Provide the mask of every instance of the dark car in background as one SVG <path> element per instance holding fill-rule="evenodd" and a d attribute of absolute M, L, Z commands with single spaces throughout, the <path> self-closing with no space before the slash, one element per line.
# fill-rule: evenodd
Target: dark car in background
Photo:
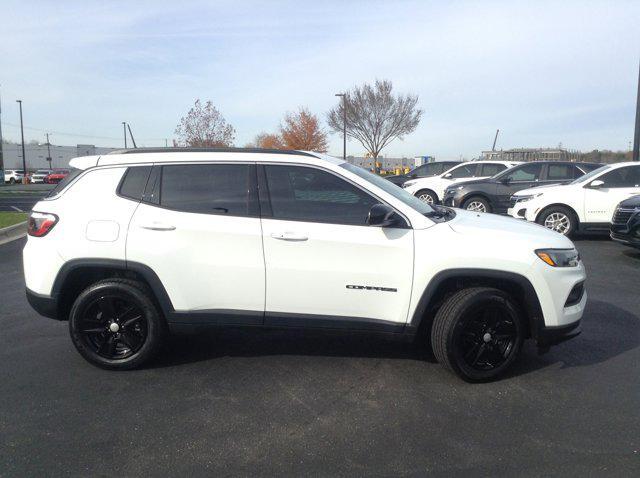
<path fill-rule="evenodd" d="M 636 195 L 619 203 L 615 210 L 610 228 L 610 237 L 614 240 L 633 247 L 640 248 L 640 195 Z"/>
<path fill-rule="evenodd" d="M 444 205 L 480 212 L 505 213 L 510 206 L 511 196 L 518 191 L 533 187 L 568 183 L 601 166 L 600 164 L 590 163 L 580 163 L 557 161 L 540 161 L 517 165 L 490 178 L 471 181 L 449 187 L 445 192 L 443 201 Z"/>
<path fill-rule="evenodd" d="M 384 177 L 396 185 L 401 186 L 404 182 L 417 178 L 434 176 L 440 174 L 457 165 L 460 164 L 460 161 L 437 161 L 424 164 L 417 167 L 412 170 L 407 174 L 390 176 Z"/>

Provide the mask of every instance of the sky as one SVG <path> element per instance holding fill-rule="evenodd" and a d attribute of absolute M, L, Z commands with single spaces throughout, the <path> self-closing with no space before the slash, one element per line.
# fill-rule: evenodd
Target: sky
<path fill-rule="evenodd" d="M 326 129 L 325 114 L 338 100 L 333 94 L 376 79 L 391 79 L 396 92 L 417 94 L 424 117 L 415 132 L 393 142 L 382 152 L 385 157 L 430 155 L 440 159 L 473 158 L 491 147 L 496 129 L 501 129 L 496 148 L 559 146 L 586 151 L 594 149 L 628 150 L 633 133 L 640 53 L 640 1 L 421 1 L 211 1 L 205 2 L 179 1 L 61 1 L 40 2 L 0 0 L 0 93 L 3 137 L 19 141 L 19 114 L 16 99 L 23 99 L 25 139 L 45 142 L 44 132 L 50 131 L 53 144 L 73 145 L 77 143 L 122 147 L 122 121 L 129 122 L 139 146 L 162 146 L 173 138 L 175 127 L 197 98 L 211 100 L 236 130 L 236 146 L 243 146 L 261 132 L 275 132 L 284 114 L 303 105 L 318 115 Z M 342 136 L 331 133 L 329 154 L 342 155 Z M 362 155 L 365 149 L 354 140 L 347 142 L 349 155 Z"/>

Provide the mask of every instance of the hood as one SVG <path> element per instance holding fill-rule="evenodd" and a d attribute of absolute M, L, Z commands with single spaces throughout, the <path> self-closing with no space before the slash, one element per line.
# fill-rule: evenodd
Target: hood
<path fill-rule="evenodd" d="M 623 201 L 619 204 L 619 206 L 629 208 L 635 208 L 640 207 L 640 195 L 638 195 L 629 198 Z"/>
<path fill-rule="evenodd" d="M 521 196 L 532 195 L 537 194 L 541 192 L 553 192 L 566 190 L 566 188 L 573 186 L 569 184 L 551 184 L 549 185 L 542 185 L 518 191 L 519 192 L 514 193 L 514 196 Z"/>
<path fill-rule="evenodd" d="M 490 178 L 479 179 L 473 178 L 465 178 L 467 179 L 462 179 L 455 183 L 450 186 L 451 187 L 455 187 L 461 184 L 464 184 L 464 186 L 474 186 L 480 184 L 486 184 L 493 183 L 497 182 L 495 181 Z"/>
<path fill-rule="evenodd" d="M 506 216 L 502 216 L 488 213 L 479 213 L 463 210 L 456 210 L 456 217 L 447 223 L 457 233 L 468 235 L 471 239 L 476 238 L 490 239 L 492 243 L 509 247 L 515 242 L 527 243 L 530 248 L 574 248 L 573 243 L 566 237 L 537 224 Z"/>

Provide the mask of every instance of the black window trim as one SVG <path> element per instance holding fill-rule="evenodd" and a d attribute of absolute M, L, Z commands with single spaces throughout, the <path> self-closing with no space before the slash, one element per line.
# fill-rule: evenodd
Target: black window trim
<path fill-rule="evenodd" d="M 153 168 L 153 164 L 137 164 L 135 165 L 131 165 L 126 167 L 125 171 L 119 181 L 116 191 L 116 195 L 121 198 L 139 203 L 143 200 L 145 190 Z M 147 177 L 139 199 L 136 199 L 126 195 L 122 194 L 121 190 L 123 186 L 127 176 L 130 170 L 139 167 L 149 167 L 149 172 L 147 173 Z"/>
<path fill-rule="evenodd" d="M 257 198 L 257 185 L 255 172 L 256 166 L 256 162 L 248 161 L 197 161 L 193 162 L 169 162 L 151 163 L 160 168 L 159 179 L 156 184 L 158 189 L 158 204 L 152 202 L 144 201 L 142 202 L 149 206 L 185 214 L 195 214 L 218 217 L 234 217 L 260 219 L 260 210 Z M 162 179 L 163 173 L 162 168 L 165 166 L 187 166 L 189 165 L 249 165 L 247 182 L 249 182 L 248 201 L 248 214 L 218 214 L 203 212 L 186 211 L 161 205 L 162 195 Z"/>
<path fill-rule="evenodd" d="M 293 222 L 328 224 L 340 226 L 371 227 L 376 227 L 380 228 L 383 226 L 379 226 L 364 224 L 347 224 L 316 220 L 282 219 L 273 217 L 272 212 L 271 201 L 266 180 L 266 173 L 263 166 L 295 166 L 316 169 L 330 174 L 350 184 L 375 199 L 380 203 L 388 206 L 394 210 L 405 222 L 405 227 L 394 227 L 398 229 L 413 229 L 411 222 L 407 216 L 396 208 L 372 192 L 366 189 L 349 178 L 338 174 L 332 170 L 315 165 L 295 162 L 261 162 L 257 164 L 258 168 L 258 195 L 260 199 L 261 218 Z"/>

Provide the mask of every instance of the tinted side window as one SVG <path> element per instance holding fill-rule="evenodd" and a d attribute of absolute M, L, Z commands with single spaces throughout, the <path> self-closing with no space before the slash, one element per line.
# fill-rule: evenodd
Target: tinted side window
<path fill-rule="evenodd" d="M 577 170 L 576 172 L 576 167 L 572 165 L 551 164 L 548 165 L 547 178 L 549 180 L 570 180 L 583 174 Z"/>
<path fill-rule="evenodd" d="M 249 165 L 216 164 L 216 165 L 206 164 L 204 165 L 179 165 L 163 166 L 161 176 L 160 205 L 178 211 L 221 215 L 240 216 L 247 216 L 249 209 Z"/>
<path fill-rule="evenodd" d="M 339 224 L 366 225 L 366 220 L 371 206 L 379 201 L 346 181 L 330 173 L 317 169 L 298 166 L 265 166 L 266 180 L 269 194 L 273 217 L 277 219 Z"/>
<path fill-rule="evenodd" d="M 140 166 L 138 167 L 132 167 L 128 168 L 121 184 L 119 192 L 122 196 L 139 201 L 142 199 L 144 189 L 146 185 L 148 176 L 151 170 L 151 166 Z"/>
<path fill-rule="evenodd" d="M 478 164 L 467 164 L 469 165 L 464 165 L 457 168 L 450 172 L 452 178 L 456 179 L 459 178 L 465 178 L 475 176 Z"/>
<path fill-rule="evenodd" d="M 541 174 L 542 166 L 541 164 L 536 164 L 532 163 L 526 165 L 520 166 L 516 168 L 510 173 L 506 177 L 514 182 L 521 181 L 535 181 L 539 179 Z"/>
<path fill-rule="evenodd" d="M 482 172 L 479 176 L 493 176 L 506 169 L 506 166 L 501 164 L 486 164 L 482 165 Z"/>
<path fill-rule="evenodd" d="M 612 188 L 635 187 L 640 187 L 640 166 L 631 166 L 627 167 L 622 167 L 609 172 L 598 178 L 604 182 L 604 187 Z"/>

